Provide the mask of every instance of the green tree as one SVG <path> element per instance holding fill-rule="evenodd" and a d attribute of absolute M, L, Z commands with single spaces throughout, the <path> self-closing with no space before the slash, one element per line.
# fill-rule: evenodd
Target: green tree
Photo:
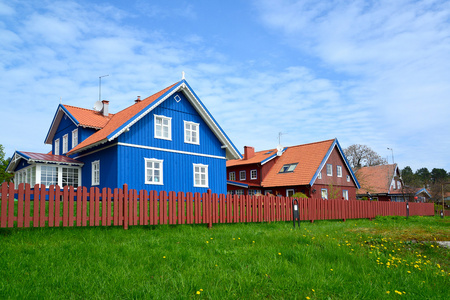
<path fill-rule="evenodd" d="M 405 168 L 401 170 L 401 176 L 405 185 L 410 186 L 415 186 L 416 184 L 416 180 L 415 175 L 410 166 L 406 166 Z"/>
<path fill-rule="evenodd" d="M 6 167 L 8 166 L 10 159 L 5 159 L 5 154 L 3 145 L 0 144 L 0 184 L 4 182 L 11 182 L 13 178 L 13 175 L 6 172 Z"/>
<path fill-rule="evenodd" d="M 431 174 L 427 168 L 426 167 L 424 168 L 418 169 L 415 173 L 415 175 L 418 179 L 420 183 L 423 187 L 427 188 L 430 182 L 431 178 Z"/>
<path fill-rule="evenodd" d="M 448 176 L 446 171 L 444 169 L 440 168 L 433 168 L 430 175 L 431 175 L 431 181 L 434 183 L 439 183 L 441 182 L 446 181 Z"/>

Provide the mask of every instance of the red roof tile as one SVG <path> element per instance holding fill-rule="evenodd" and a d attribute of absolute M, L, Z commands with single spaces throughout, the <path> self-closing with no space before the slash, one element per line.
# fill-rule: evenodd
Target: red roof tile
<path fill-rule="evenodd" d="M 357 194 L 386 194 L 390 193 L 390 187 L 392 180 L 395 175 L 397 164 L 390 164 L 388 165 L 381 165 L 375 166 L 363 167 L 356 171 L 356 176 L 361 186 L 361 188 L 357 190 Z"/>
<path fill-rule="evenodd" d="M 60 163 L 78 164 L 82 164 L 82 162 L 76 160 L 66 156 L 60 155 L 45 154 L 39 153 L 30 152 L 18 151 L 20 153 L 26 156 L 30 159 L 34 161 L 42 161 Z"/>
<path fill-rule="evenodd" d="M 72 154 L 79 151 L 84 148 L 88 147 L 104 140 L 106 143 L 106 138 L 117 129 L 133 117 L 144 109 L 150 104 L 178 83 L 172 85 L 149 97 L 139 102 L 132 105 L 117 113 L 112 116 L 109 120 L 103 127 L 103 128 L 90 136 L 85 140 L 69 151 L 68 154 Z"/>
<path fill-rule="evenodd" d="M 291 186 L 296 185 L 305 185 L 309 184 L 334 141 L 334 139 L 324 141 L 288 147 L 282 155 L 278 157 L 276 162 L 264 179 L 261 185 L 264 187 Z M 277 153 L 277 149 L 273 149 L 256 152 L 252 158 L 246 160 L 242 159 L 238 160 L 231 160 L 227 161 L 227 167 L 251 164 L 260 163 L 269 157 Z M 297 163 L 298 164 L 294 171 L 290 173 L 279 173 L 283 165 Z"/>
<path fill-rule="evenodd" d="M 63 105 L 72 116 L 78 121 L 81 126 L 85 127 L 89 127 L 99 129 L 103 128 L 109 121 L 114 115 L 110 114 L 106 117 L 100 112 L 93 110 L 66 105 Z"/>

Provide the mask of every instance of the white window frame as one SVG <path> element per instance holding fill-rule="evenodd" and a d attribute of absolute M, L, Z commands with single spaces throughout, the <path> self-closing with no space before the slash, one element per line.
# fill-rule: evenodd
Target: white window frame
<path fill-rule="evenodd" d="M 338 165 L 336 167 L 336 171 L 337 177 L 342 177 L 342 166 Z"/>
<path fill-rule="evenodd" d="M 194 187 L 202 187 L 207 188 L 209 187 L 208 172 L 208 165 L 200 164 L 195 164 L 194 162 L 193 167 L 193 171 Z M 198 184 L 196 181 L 196 175 L 202 176 L 200 175 L 205 175 L 205 180 L 204 184 L 202 184 L 202 180 L 200 177 L 200 181 Z M 199 171 L 197 172 L 196 173 L 196 168 L 199 168 Z"/>
<path fill-rule="evenodd" d="M 172 131 L 171 120 L 172 118 L 160 115 L 156 115 L 155 113 L 154 118 L 154 138 L 162 139 L 167 140 L 172 140 Z M 163 133 L 164 131 L 164 127 L 167 127 L 168 135 L 167 137 L 164 137 Z M 158 129 L 157 131 L 158 126 L 161 126 L 161 135 L 159 136 L 157 135 Z M 168 124 L 166 125 L 163 124 L 164 120 L 168 120 Z M 161 120 L 161 124 L 159 125 L 157 124 L 157 120 L 159 119 Z"/>
<path fill-rule="evenodd" d="M 144 169 L 145 167 L 145 173 L 144 171 L 145 177 L 145 184 L 158 185 L 162 185 L 164 184 L 163 169 L 163 160 L 156 159 L 152 158 L 144 158 L 145 162 Z M 155 176 L 153 171 L 158 170 L 160 174 L 159 177 L 159 181 L 154 181 Z M 148 171 L 152 171 L 152 181 L 148 180 Z M 154 168 L 154 163 L 159 163 L 159 168 Z M 152 163 L 152 167 L 149 168 L 147 165 L 148 161 Z"/>
<path fill-rule="evenodd" d="M 62 149 L 62 154 L 64 154 L 68 152 L 68 134 L 66 134 L 63 136 Z"/>
<path fill-rule="evenodd" d="M 54 155 L 59 155 L 60 151 L 60 140 L 59 138 L 55 140 L 55 144 Z"/>
<path fill-rule="evenodd" d="M 241 181 L 246 180 L 246 171 L 240 171 L 239 174 L 239 180 Z"/>
<path fill-rule="evenodd" d="M 251 178 L 249 179 L 253 180 L 257 179 L 257 171 L 258 170 L 254 169 L 250 171 Z"/>
<path fill-rule="evenodd" d="M 290 197 L 293 195 L 295 194 L 295 190 L 293 189 L 286 189 L 286 197 Z M 290 196 L 289 195 L 290 192 L 293 194 Z"/>
<path fill-rule="evenodd" d="M 350 175 L 347 175 L 347 182 L 350 182 Z"/>
<path fill-rule="evenodd" d="M 324 199 L 328 199 L 328 190 L 326 188 L 322 188 L 321 191 L 321 198 Z"/>
<path fill-rule="evenodd" d="M 317 178 L 318 179 L 322 179 L 321 171 L 320 173 L 319 171 Z"/>
<path fill-rule="evenodd" d="M 333 176 L 332 164 L 327 164 L 326 166 L 327 176 Z"/>
<path fill-rule="evenodd" d="M 96 160 L 91 163 L 91 185 L 93 186 L 100 185 L 100 160 Z"/>
<path fill-rule="evenodd" d="M 184 121 L 184 142 L 186 143 L 198 145 L 200 144 L 199 137 L 200 139 L 200 133 L 199 128 L 200 124 L 198 123 L 193 122 L 189 121 Z M 196 141 L 193 141 L 192 138 L 192 133 L 195 133 L 196 135 Z M 189 132 L 189 136 L 188 134 Z M 189 139 L 190 137 L 190 141 Z"/>
<path fill-rule="evenodd" d="M 343 193 L 343 198 L 346 200 L 348 200 L 348 190 L 344 190 L 342 191 Z"/>
<path fill-rule="evenodd" d="M 233 170 L 233 172 L 230 172 L 229 175 L 229 180 L 232 181 L 236 181 L 236 174 Z"/>
<path fill-rule="evenodd" d="M 78 128 L 77 128 L 73 130 L 72 133 L 72 148 L 73 148 L 78 145 Z"/>

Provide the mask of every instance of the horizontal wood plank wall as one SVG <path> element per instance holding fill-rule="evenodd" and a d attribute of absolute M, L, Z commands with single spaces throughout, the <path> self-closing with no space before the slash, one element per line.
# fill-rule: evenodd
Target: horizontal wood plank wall
<path fill-rule="evenodd" d="M 25 227 L 120 226 L 126 229 L 130 226 L 142 225 L 183 224 L 206 224 L 210 227 L 216 223 L 261 222 L 292 221 L 292 198 L 268 196 L 245 196 L 204 193 L 185 193 L 129 190 L 126 184 L 122 189 L 96 188 L 92 186 L 88 191 L 86 187 L 75 188 L 66 186 L 62 188 L 53 185 L 48 188 L 42 185 L 35 185 L 33 189 L 27 184 L 20 183 L 15 190 L 14 184 L 2 183 L 0 190 L 0 228 Z M 344 200 L 298 199 L 299 216 L 300 220 L 312 222 L 316 220 L 372 218 L 391 215 L 406 216 L 407 211 L 405 202 L 392 202 Z M 434 216 L 434 203 L 409 203 L 409 215 Z"/>

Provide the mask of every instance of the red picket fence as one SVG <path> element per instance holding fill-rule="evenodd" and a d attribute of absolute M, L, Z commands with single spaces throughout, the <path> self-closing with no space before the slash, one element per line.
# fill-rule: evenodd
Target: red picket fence
<path fill-rule="evenodd" d="M 185 224 L 207 224 L 211 227 L 215 223 L 293 221 L 292 197 L 220 195 L 208 193 L 201 194 L 166 192 L 128 190 L 127 185 L 120 189 L 92 188 L 79 187 L 75 189 L 67 186 L 62 189 L 58 186 L 51 186 L 47 189 L 43 186 L 35 185 L 33 190 L 29 184 L 20 184 L 16 190 L 13 184 L 3 183 L 1 187 L 0 228 L 10 227 L 101 226 L 122 226 L 126 229 L 132 225 Z M 298 205 L 300 220 L 313 220 L 372 218 L 391 215 L 406 216 L 406 204 L 402 202 L 386 202 L 351 200 L 298 199 Z M 409 215 L 434 216 L 434 203 L 410 203 Z"/>

